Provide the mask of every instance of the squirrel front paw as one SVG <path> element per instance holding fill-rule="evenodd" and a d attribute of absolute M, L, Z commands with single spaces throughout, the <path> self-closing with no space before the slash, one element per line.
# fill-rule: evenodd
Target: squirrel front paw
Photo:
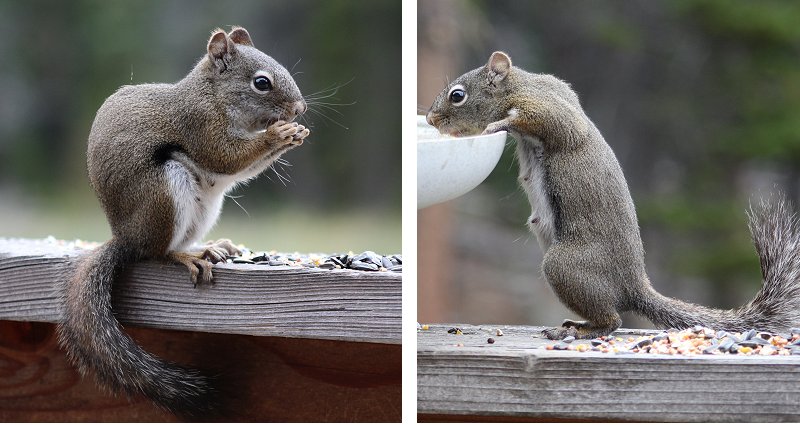
<path fill-rule="evenodd" d="M 287 122 L 282 120 L 278 120 L 267 129 L 268 134 L 273 138 L 280 140 L 283 144 L 291 144 L 298 145 L 302 144 L 303 139 L 311 132 L 304 126 L 295 122 Z"/>
<path fill-rule="evenodd" d="M 300 129 L 293 137 L 293 144 L 297 145 L 298 146 L 302 144 L 304 139 L 310 134 L 310 129 L 309 129 L 302 125 L 297 125 Z"/>
<path fill-rule="evenodd" d="M 482 135 L 492 134 L 501 131 L 507 131 L 509 128 L 509 124 L 505 119 L 500 121 L 490 123 L 482 133 Z"/>

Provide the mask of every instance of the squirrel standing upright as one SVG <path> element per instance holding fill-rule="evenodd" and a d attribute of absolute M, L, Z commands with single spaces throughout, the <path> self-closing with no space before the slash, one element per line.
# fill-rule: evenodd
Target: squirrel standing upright
<path fill-rule="evenodd" d="M 82 260 L 74 276 L 66 284 L 63 301 L 63 320 L 59 327 L 59 341 L 81 373 L 93 372 L 100 386 L 129 396 L 143 394 L 168 411 L 189 415 L 203 413 L 212 405 L 212 390 L 207 379 L 195 371 L 167 363 L 144 351 L 122 330 L 111 309 L 111 287 L 126 266 L 143 259 L 162 259 L 185 265 L 189 270 L 192 282 L 210 284 L 212 265 L 239 251 L 228 239 L 202 246 L 197 244 L 217 221 L 225 193 L 235 185 L 257 176 L 283 153 L 303 143 L 310 130 L 291 120 L 305 112 L 307 105 L 290 73 L 273 59 L 254 47 L 248 31 L 235 26 L 230 33 L 215 29 L 207 45 L 207 53 L 186 77 L 174 84 L 146 84 L 122 87 L 107 99 L 97 112 L 88 140 L 88 175 L 112 229 L 112 238 Z"/>
<path fill-rule="evenodd" d="M 657 326 L 683 328 L 698 325 L 729 331 L 744 331 L 752 328 L 774 332 L 784 332 L 800 323 L 800 225 L 783 200 L 762 203 L 761 207 L 749 212 L 751 233 L 761 262 L 763 286 L 750 304 L 731 310 L 717 310 L 662 296 L 651 285 L 645 270 L 644 255 L 635 209 L 621 168 L 613 152 L 582 108 L 575 92 L 564 82 L 550 75 L 534 74 L 513 66 L 508 55 L 494 51 L 486 65 L 460 76 L 438 95 L 427 115 L 427 121 L 442 133 L 458 136 L 507 131 L 516 141 L 520 170 L 519 181 L 527 195 L 533 211 L 527 223 L 545 253 L 541 272 L 562 303 L 587 321 L 565 320 L 561 327 L 543 331 L 547 338 L 558 339 L 567 337 L 594 338 L 609 334 L 621 325 L 620 312 L 632 311 L 645 316 Z"/>

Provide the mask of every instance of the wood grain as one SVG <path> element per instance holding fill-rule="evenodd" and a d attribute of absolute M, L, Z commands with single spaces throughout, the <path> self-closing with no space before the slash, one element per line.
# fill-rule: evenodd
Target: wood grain
<path fill-rule="evenodd" d="M 125 329 L 146 349 L 163 358 L 193 366 L 215 377 L 220 410 L 219 415 L 203 419 L 216 421 L 337 422 L 397 422 L 401 420 L 401 350 L 399 345 L 191 332 L 171 331 L 130 327 Z M 0 321 L 0 422 L 58 422 L 81 421 L 152 422 L 176 421 L 181 419 L 155 407 L 146 399 L 139 397 L 130 400 L 114 397 L 99 390 L 91 378 L 82 378 L 70 364 L 56 343 L 55 325 L 47 323 Z"/>
<path fill-rule="evenodd" d="M 123 324 L 168 329 L 251 335 L 399 344 L 401 339 L 401 274 L 389 272 L 367 272 L 235 264 L 214 265 L 215 286 L 193 288 L 185 268 L 167 263 L 145 262 L 132 266 L 114 289 L 113 302 L 116 315 Z M 37 240 L 0 239 L 0 319 L 24 321 L 58 322 L 61 316 L 57 288 L 73 272 L 77 259 L 87 251 Z"/>
<path fill-rule="evenodd" d="M 628 421 L 799 421 L 800 416 L 800 356 L 682 356 L 586 353 L 544 350 L 544 346 L 550 342 L 540 338 L 541 327 L 483 325 L 479 326 L 442 324 L 430 326 L 430 330 L 417 332 L 418 411 L 420 420 L 465 420 L 479 418 L 540 419 Z M 447 330 L 459 326 L 465 335 L 448 334 Z M 504 332 L 503 336 L 494 335 L 498 327 Z M 622 329 L 621 335 L 638 332 Z M 495 340 L 494 344 L 487 343 L 489 336 Z"/>

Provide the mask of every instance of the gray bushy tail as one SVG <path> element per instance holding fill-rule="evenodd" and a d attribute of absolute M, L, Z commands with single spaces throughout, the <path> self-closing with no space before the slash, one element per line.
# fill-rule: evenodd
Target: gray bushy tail
<path fill-rule="evenodd" d="M 83 260 L 65 288 L 63 302 L 63 319 L 59 329 L 59 341 L 74 365 L 85 375 L 91 371 L 101 386 L 117 394 L 124 394 L 128 396 L 145 395 L 161 407 L 176 414 L 192 417 L 208 412 L 212 407 L 212 390 L 207 378 L 192 370 L 163 361 L 143 350 L 133 339 L 123 332 L 112 311 L 111 300 L 111 285 L 121 273 L 125 265 L 137 261 L 136 254 L 115 239 L 111 239 Z"/>
<path fill-rule="evenodd" d="M 800 326 L 800 224 L 788 201 L 782 195 L 761 201 L 757 207 L 751 207 L 748 213 L 750 231 L 760 261 L 763 283 L 755 298 L 745 306 L 729 310 L 719 310 L 688 303 L 661 295 L 651 289 L 652 293 L 644 297 L 646 301 L 639 311 L 651 320 L 655 325 L 680 329 L 700 325 L 719 330 L 738 332 L 754 329 L 776 333 L 784 333 L 791 328 Z"/>

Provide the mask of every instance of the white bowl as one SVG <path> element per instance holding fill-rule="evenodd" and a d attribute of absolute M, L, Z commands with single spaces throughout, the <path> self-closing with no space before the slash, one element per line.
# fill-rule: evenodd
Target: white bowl
<path fill-rule="evenodd" d="M 485 180 L 498 163 L 504 148 L 507 135 L 505 131 L 492 134 L 456 138 L 440 135 L 438 130 L 426 123 L 425 116 L 418 116 L 417 133 L 417 205 L 419 209 L 450 200 L 466 194 Z"/>

